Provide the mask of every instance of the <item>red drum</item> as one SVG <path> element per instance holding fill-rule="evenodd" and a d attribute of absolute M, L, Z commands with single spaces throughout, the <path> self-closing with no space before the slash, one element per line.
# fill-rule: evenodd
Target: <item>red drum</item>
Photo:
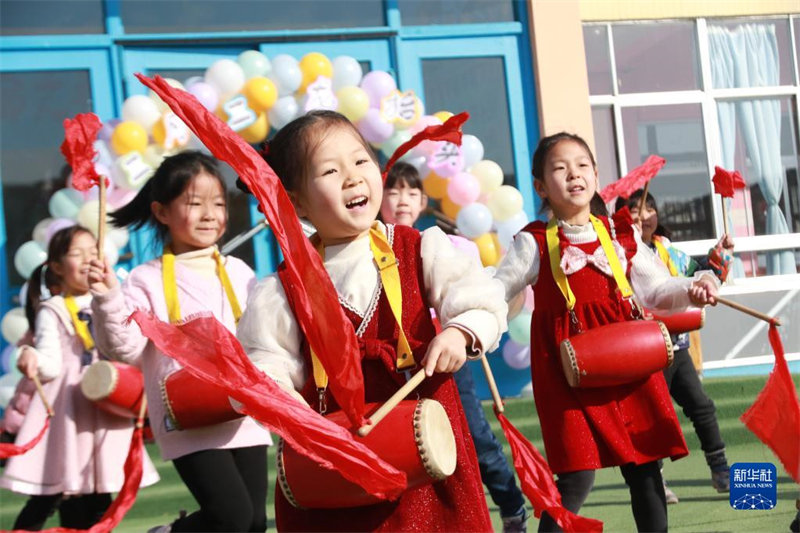
<path fill-rule="evenodd" d="M 406 473 L 409 488 L 432 483 L 446 478 L 454 472 L 456 465 L 456 446 L 451 424 L 441 403 L 431 399 L 401 401 L 366 437 L 353 436 L 395 468 Z M 366 492 L 358 485 L 347 480 L 336 471 L 327 469 L 298 453 L 281 439 L 277 453 L 278 483 L 285 497 L 293 506 L 301 508 L 341 508 L 375 504 L 383 501 Z M 350 424 L 341 410 L 328 416 L 329 420 L 348 428 Z M 367 404 L 367 412 L 373 412 L 380 404 Z"/>
<path fill-rule="evenodd" d="M 561 342 L 560 350 L 562 366 L 569 385 L 574 388 L 608 387 L 632 382 L 646 377 L 669 366 L 673 359 L 673 349 L 668 330 L 663 323 L 653 320 L 640 320 L 615 323 L 602 326 L 583 332 Z"/>
<path fill-rule="evenodd" d="M 651 312 L 653 319 L 662 322 L 667 328 L 671 335 L 675 335 L 697 330 L 703 327 L 705 319 L 705 308 L 692 307 L 686 311 L 679 313 L 663 316 Z"/>
<path fill-rule="evenodd" d="M 223 423 L 244 416 L 234 410 L 229 400 L 227 393 L 222 389 L 197 378 L 192 375 L 185 369 L 180 369 L 167 376 L 161 383 L 161 392 L 163 401 L 170 419 L 177 429 L 190 429 Z"/>
<path fill-rule="evenodd" d="M 92 363 L 84 373 L 81 379 L 80 387 L 85 397 L 97 404 L 99 408 L 116 415 L 127 418 L 137 418 L 144 396 L 142 372 L 136 367 L 124 363 L 103 360 Z"/>

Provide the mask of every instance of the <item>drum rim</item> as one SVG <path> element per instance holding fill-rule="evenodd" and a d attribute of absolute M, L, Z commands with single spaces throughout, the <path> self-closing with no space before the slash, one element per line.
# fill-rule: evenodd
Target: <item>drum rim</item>
<path fill-rule="evenodd" d="M 283 455 L 285 440 L 279 437 L 276 453 L 277 478 L 278 484 L 284 496 L 293 507 L 300 509 L 303 509 L 298 503 L 293 494 L 286 475 Z"/>
<path fill-rule="evenodd" d="M 674 348 L 669 331 L 664 323 L 660 321 L 656 321 L 664 337 L 667 350 L 667 364 L 665 368 L 671 366 L 674 360 Z"/>
<path fill-rule="evenodd" d="M 447 473 L 441 468 L 434 468 L 432 462 L 428 456 L 428 448 L 423 440 L 423 434 L 420 430 L 422 425 L 422 415 L 426 405 L 438 404 L 444 414 L 444 418 L 450 430 L 449 434 L 452 436 L 455 449 L 455 438 L 451 422 L 442 404 L 434 399 L 423 398 L 418 401 L 414 411 L 413 421 L 414 439 L 420 460 L 425 471 L 433 480 L 438 481 L 446 479 L 453 474 L 457 466 L 457 461 L 453 463 L 453 472 Z"/>
<path fill-rule="evenodd" d="M 107 399 L 116 389 L 119 379 L 119 372 L 116 366 L 111 361 L 103 360 L 93 362 L 82 376 L 80 385 L 83 395 L 88 399 L 92 401 L 101 401 Z M 109 367 L 111 376 L 110 385 L 101 396 L 96 396 L 90 395 L 87 389 L 89 386 L 88 381 L 86 381 L 87 376 L 93 375 L 98 370 L 92 371 L 93 366 L 96 369 Z"/>
<path fill-rule="evenodd" d="M 579 387 L 581 379 L 580 376 L 580 370 L 574 348 L 569 338 L 562 340 L 560 347 L 562 364 L 563 370 L 572 369 L 571 373 L 565 372 L 565 376 L 568 383 L 571 387 L 575 388 Z M 569 363 L 569 368 L 567 365 L 567 360 Z"/>
<path fill-rule="evenodd" d="M 177 370 L 171 373 L 161 380 L 160 386 L 160 390 L 163 404 L 172 423 L 176 429 L 181 430 L 181 426 L 176 417 L 169 399 L 169 395 L 167 389 L 167 381 L 171 376 L 177 372 Z"/>

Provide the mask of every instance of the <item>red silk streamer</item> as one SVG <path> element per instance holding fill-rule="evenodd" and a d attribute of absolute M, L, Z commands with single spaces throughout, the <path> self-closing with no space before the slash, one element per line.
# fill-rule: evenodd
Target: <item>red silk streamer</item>
<path fill-rule="evenodd" d="M 282 436 L 293 448 L 329 469 L 335 469 L 347 479 L 358 484 L 375 496 L 385 499 L 396 499 L 407 486 L 405 474 L 386 463 L 362 444 L 356 441 L 347 429 L 331 422 L 291 396 L 252 364 L 236 337 L 212 316 L 198 316 L 179 325 L 167 324 L 142 311 L 135 311 L 132 316 L 146 336 L 164 353 L 178 361 L 197 378 L 215 384 L 243 406 L 239 411 L 252 417 L 272 431 Z"/>
<path fill-rule="evenodd" d="M 361 426 L 364 421 L 364 388 L 359 351 L 354 329 L 343 313 L 334 287 L 319 255 L 303 233 L 290 200 L 274 171 L 254 149 L 217 117 L 211 113 L 192 95 L 182 90 L 173 88 L 158 75 L 153 80 L 137 73 L 137 78 L 156 93 L 184 122 L 216 157 L 228 163 L 257 198 L 283 253 L 289 279 L 299 290 L 295 297 L 295 317 L 329 377 L 329 387 L 338 404 L 354 425 Z"/>
<path fill-rule="evenodd" d="M 546 461 L 534 446 L 511 423 L 506 417 L 495 408 L 496 416 L 510 445 L 514 464 L 523 491 L 533 506 L 535 516 L 539 519 L 544 511 L 566 532 L 602 532 L 604 523 L 598 520 L 580 516 L 575 514 L 563 507 L 560 494 L 554 480 L 552 471 Z"/>
<path fill-rule="evenodd" d="M 462 112 L 449 118 L 443 124 L 429 126 L 417 133 L 410 139 L 399 146 L 392 155 L 386 164 L 382 176 L 384 183 L 390 169 L 397 161 L 402 156 L 425 140 L 438 141 L 446 141 L 461 146 L 462 138 L 461 126 L 470 118 L 468 112 Z"/>
<path fill-rule="evenodd" d="M 605 204 L 618 197 L 629 198 L 636 191 L 643 188 L 645 184 L 655 177 L 666 162 L 664 158 L 654 155 L 650 155 L 643 164 L 635 168 L 624 177 L 609 185 L 602 189 L 599 194 Z"/>
<path fill-rule="evenodd" d="M 19 446 L 12 443 L 0 443 L 0 459 L 4 459 L 15 456 L 22 455 L 34 447 L 43 437 L 49 427 L 50 417 L 47 417 L 43 427 L 34 439 L 23 445 Z"/>
<path fill-rule="evenodd" d="M 65 134 L 65 138 L 61 146 L 61 150 L 72 170 L 72 187 L 83 192 L 100 183 L 100 177 L 95 170 L 94 163 L 95 152 L 94 145 L 97 135 L 102 126 L 98 117 L 93 113 L 84 113 L 76 115 L 73 119 L 66 118 L 63 123 Z"/>
<path fill-rule="evenodd" d="M 712 179 L 715 193 L 720 195 L 724 198 L 733 198 L 735 189 L 741 189 L 746 188 L 747 184 L 738 171 L 729 171 L 715 165 L 715 173 Z"/>
<path fill-rule="evenodd" d="M 741 417 L 742 422 L 764 443 L 773 451 L 795 482 L 800 484 L 800 402 L 785 358 L 784 349 L 775 323 L 770 325 L 768 336 L 775 356 L 775 365 L 764 387 L 755 401 Z"/>

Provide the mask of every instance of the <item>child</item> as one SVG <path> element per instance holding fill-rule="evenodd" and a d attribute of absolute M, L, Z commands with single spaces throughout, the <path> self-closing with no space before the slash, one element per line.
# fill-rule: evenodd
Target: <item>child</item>
<path fill-rule="evenodd" d="M 134 308 L 147 309 L 166 322 L 173 318 L 168 310 L 168 300 L 181 318 L 200 312 L 211 313 L 231 330 L 236 327 L 235 309 L 244 304 L 248 291 L 255 281 L 253 271 L 237 258 L 220 256 L 216 244 L 225 231 L 227 221 L 225 184 L 215 159 L 196 151 L 186 151 L 165 159 L 154 175 L 131 202 L 111 215 L 115 225 L 139 227 L 146 224 L 154 227 L 161 241 L 166 240 L 163 256 L 134 268 L 121 289 L 111 269 L 97 260 L 92 263 L 90 278 L 95 299 L 93 305 L 98 326 L 98 344 L 104 352 L 115 358 L 140 367 L 143 373 L 153 435 L 165 460 L 172 460 L 180 476 L 200 506 L 199 510 L 155 531 L 265 531 L 266 525 L 267 468 L 266 445 L 271 444 L 271 436 L 251 419 L 244 417 L 218 424 L 194 429 L 178 430 L 169 422 L 161 391 L 161 383 L 170 374 L 181 368 L 179 364 L 159 351 L 134 325 L 125 321 Z M 174 270 L 173 286 L 169 287 L 170 264 Z M 234 296 L 229 297 L 226 284 L 229 278 Z"/>
<path fill-rule="evenodd" d="M 677 310 L 688 306 L 715 303 L 716 283 L 710 275 L 696 280 L 673 278 L 647 248 L 643 246 L 626 211 L 611 219 L 590 217 L 590 205 L 598 185 L 596 162 L 584 139 L 564 132 L 541 139 L 533 158 L 534 188 L 553 213 L 550 223 L 533 222 L 517 235 L 495 276 L 505 284 L 507 300 L 515 297 L 527 284 L 534 287 L 535 304 L 531 328 L 533 389 L 549 464 L 558 477 L 557 483 L 565 508 L 577 513 L 592 488 L 595 469 L 618 465 L 630 490 L 634 518 L 639 531 L 667 531 L 666 503 L 657 459 L 665 457 L 680 458 L 688 453 L 661 371 L 646 378 L 619 386 L 592 388 L 571 388 L 566 381 L 558 352 L 561 340 L 601 325 L 630 320 L 637 314 L 631 301 L 621 298 L 615 278 L 625 285 L 625 272 L 629 274 L 637 296 L 648 309 Z M 599 247 L 602 238 L 622 265 L 622 272 L 616 272 L 604 264 L 614 262 Z M 540 531 L 559 530 L 554 521 L 545 513 L 540 522 Z M 548 249 L 558 250 L 562 257 L 551 264 Z M 566 293 L 575 304 L 568 312 Z"/>
<path fill-rule="evenodd" d="M 492 432 L 476 393 L 471 369 L 467 364 L 453 374 L 478 458 L 482 480 L 488 489 L 493 501 L 499 507 L 505 533 L 526 531 L 524 499 L 500 445 Z M 384 192 L 380 215 L 383 223 L 409 226 L 413 226 L 427 205 L 427 196 L 423 193 L 422 182 L 416 168 L 408 163 L 398 162 L 391 167 L 384 184 Z M 460 239 L 472 244 L 462 237 L 450 236 L 450 239 Z M 477 248 L 473 245 L 476 258 L 480 260 Z"/>
<path fill-rule="evenodd" d="M 719 492 L 729 492 L 729 468 L 725 453 L 725 446 L 721 437 L 714 404 L 704 391 L 689 353 L 689 334 L 673 335 L 674 363 L 663 371 L 671 395 L 683 409 L 686 416 L 692 421 L 711 472 L 712 486 Z M 634 220 L 641 224 L 642 242 L 652 249 L 674 276 L 691 276 L 699 269 L 700 264 L 687 255 L 672 246 L 668 238 L 670 232 L 659 223 L 657 206 L 654 197 L 648 193 L 643 213 L 638 212 L 643 191 L 640 190 L 632 194 L 628 200 L 619 198 L 616 203 L 617 210 L 627 205 Z M 722 257 L 732 255 L 733 244 L 729 236 L 725 235 L 718 244 L 719 248 L 725 247 L 728 253 L 715 255 Z M 668 499 L 673 499 L 677 504 L 677 497 L 669 489 L 665 489 L 668 493 Z"/>
<path fill-rule="evenodd" d="M 27 304 L 37 310 L 34 329 L 35 347 L 22 346 L 24 367 L 29 378 L 37 374 L 44 383 L 44 391 L 55 413 L 41 441 L 25 454 L 11 458 L 0 482 L 0 486 L 20 493 L 33 495 L 16 519 L 14 529 L 41 529 L 49 514 L 60 504 L 61 526 L 69 528 L 85 529 L 97 522 L 111 503 L 111 493 L 121 489 L 124 478 L 123 467 L 134 429 L 133 421 L 101 411 L 81 393 L 80 384 L 82 374 L 89 365 L 99 359 L 89 329 L 84 325 L 92 320 L 88 313 L 91 300 L 87 275 L 90 259 L 96 257 L 96 240 L 88 230 L 78 225 L 54 233 L 48 247 L 47 276 L 58 280 L 61 295 L 43 300 L 40 291 L 42 271 L 38 268 L 29 284 Z M 21 444 L 30 441 L 43 427 L 47 414 L 41 398 L 34 396 L 15 439 Z M 145 453 L 143 485 L 153 484 L 159 478 Z"/>
<path fill-rule="evenodd" d="M 372 239 L 387 239 L 396 257 L 402 289 L 402 327 L 413 353 L 412 373 L 424 368 L 428 377 L 411 395 L 420 398 L 432 398 L 444 405 L 456 439 L 457 465 L 454 474 L 442 481 L 408 490 L 396 501 L 355 508 L 325 509 L 299 509 L 292 507 L 281 492 L 276 490 L 276 526 L 281 531 L 486 531 L 491 529 L 472 442 L 465 438 L 466 423 L 451 374 L 463 365 L 467 351 L 474 355 L 494 349 L 506 325 L 502 287 L 472 262 L 459 255 L 442 232 L 434 228 L 421 234 L 410 228 L 374 222 L 383 198 L 381 176 L 374 154 L 354 126 L 343 115 L 328 111 L 314 111 L 283 127 L 269 145 L 267 161 L 283 181 L 299 216 L 308 219 L 319 231 L 311 240 L 318 244 L 345 314 L 354 327 L 361 349 L 366 402 L 384 402 L 405 383 L 408 372 L 397 364 L 397 327 L 370 248 Z M 307 345 L 293 315 L 291 302 L 297 297 L 285 285 L 280 271 L 260 282 L 239 325 L 238 336 L 253 363 L 286 389 L 299 394 L 315 410 L 337 410 L 334 400 L 324 387 L 318 395 Z M 445 329 L 436 336 L 429 311 L 433 306 Z"/>

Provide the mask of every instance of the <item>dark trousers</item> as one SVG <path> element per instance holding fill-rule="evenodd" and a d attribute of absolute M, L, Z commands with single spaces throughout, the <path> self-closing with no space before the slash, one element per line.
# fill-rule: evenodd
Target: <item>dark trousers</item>
<path fill-rule="evenodd" d="M 14 529 L 33 531 L 41 530 L 48 519 L 58 507 L 61 527 L 79 529 L 87 529 L 99 521 L 102 516 L 111 504 L 112 500 L 110 493 L 94 493 L 63 498 L 61 494 L 47 495 L 34 495 L 29 498 L 15 520 Z"/>
<path fill-rule="evenodd" d="M 687 349 L 682 349 L 675 352 L 673 364 L 664 370 L 664 376 L 671 395 L 682 408 L 684 413 L 692 422 L 696 433 L 700 441 L 702 450 L 707 454 L 724 449 L 725 445 L 721 437 L 714 404 L 712 400 L 706 395 Z"/>
<path fill-rule="evenodd" d="M 629 489 L 632 509 L 638 532 L 666 532 L 668 527 L 666 501 L 659 467 L 657 461 L 640 465 L 629 464 L 619 467 Z M 594 483 L 595 470 L 584 470 L 559 474 L 556 483 L 562 498 L 562 503 L 564 507 L 574 513 L 578 512 L 588 496 Z M 539 525 L 539 532 L 561 531 L 561 529 L 547 513 L 543 513 Z"/>
<path fill-rule="evenodd" d="M 267 526 L 266 509 L 267 487 L 267 446 L 255 446 L 246 448 L 202 450 L 176 459 L 173 462 L 180 476 L 200 506 L 199 510 L 172 523 L 172 532 L 264 532 Z"/>
<path fill-rule="evenodd" d="M 499 508 L 502 517 L 509 517 L 519 513 L 524 505 L 524 498 L 516 483 L 514 475 L 508 464 L 501 446 L 492 431 L 476 393 L 471 369 L 466 363 L 454 376 L 475 448 L 479 464 L 482 481 L 487 488 L 494 502 Z"/>

